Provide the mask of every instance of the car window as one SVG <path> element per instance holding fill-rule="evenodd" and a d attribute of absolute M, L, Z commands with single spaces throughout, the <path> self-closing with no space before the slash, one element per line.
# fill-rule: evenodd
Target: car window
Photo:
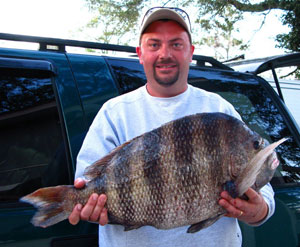
<path fill-rule="evenodd" d="M 78 87 L 78 91 L 81 97 L 82 106 L 83 106 L 88 126 L 91 124 L 97 113 L 103 104 L 108 100 L 113 97 L 118 96 L 118 91 L 113 80 L 109 69 L 103 57 L 95 56 L 89 56 L 85 59 L 82 55 L 74 54 L 68 54 L 68 56 L 76 81 Z"/>
<path fill-rule="evenodd" d="M 277 77 L 280 85 L 282 95 L 285 103 L 293 115 L 293 116 L 300 127 L 300 105 L 296 99 L 300 97 L 300 80 L 296 78 L 296 76 L 294 72 L 296 71 L 297 67 L 293 66 L 289 66 L 289 67 L 280 68 L 276 68 L 275 71 Z M 269 70 L 258 75 L 262 77 L 269 82 L 276 92 L 278 92 L 274 80 L 273 76 L 272 71 Z"/>
<path fill-rule="evenodd" d="M 205 90 L 217 93 L 231 103 L 239 113 L 244 121 L 250 128 L 258 133 L 272 143 L 285 137 L 290 139 L 276 149 L 281 163 L 271 183 L 275 185 L 298 182 L 300 181 L 300 148 L 296 143 L 288 127 L 284 121 L 280 112 L 267 92 L 259 82 L 254 80 L 252 76 L 242 75 L 236 77 L 230 76 L 225 72 L 216 78 L 212 78 L 209 73 L 201 72 L 201 78 L 194 72 L 192 77 L 190 79 L 190 83 Z"/>
<path fill-rule="evenodd" d="M 69 174 L 67 170 L 66 155 L 63 140 L 62 130 L 50 75 L 46 73 L 22 70 L 0 69 L 0 159 L 0 203 L 9 202 L 16 202 L 22 196 L 42 187 L 53 185 L 69 183 Z"/>
<path fill-rule="evenodd" d="M 119 60 L 111 58 L 110 58 L 106 61 L 108 61 L 112 68 L 114 73 L 115 78 L 117 81 L 119 86 L 120 94 L 126 93 L 131 91 L 145 84 L 146 83 L 146 79 L 143 68 L 138 62 L 138 61 L 127 59 L 129 60 Z"/>
<path fill-rule="evenodd" d="M 300 105 L 295 99 L 300 96 L 300 83 L 299 76 L 300 72 L 299 65 L 300 57 L 300 53 L 292 53 L 279 56 L 269 57 L 259 59 L 237 61 L 228 63 L 227 64 L 235 70 L 243 72 L 247 72 L 258 75 L 268 81 L 281 98 L 282 97 L 289 110 L 299 126 L 300 126 Z M 276 81 L 275 77 L 279 80 L 280 90 L 279 92 L 275 82 Z M 273 71 L 272 66 L 274 69 Z"/>

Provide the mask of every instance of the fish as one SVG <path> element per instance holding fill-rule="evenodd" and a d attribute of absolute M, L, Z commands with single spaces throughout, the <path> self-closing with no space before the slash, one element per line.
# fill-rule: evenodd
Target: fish
<path fill-rule="evenodd" d="M 158 229 L 169 229 L 184 226 L 189 226 L 187 232 L 194 233 L 209 226 L 225 215 L 227 211 L 218 204 L 222 190 L 227 190 L 233 198 L 242 197 L 249 187 L 253 187 L 257 191 L 270 181 L 279 163 L 276 153 L 275 148 L 286 140 L 285 138 L 271 144 L 251 129 L 242 121 L 225 113 L 215 112 L 213 113 L 201 113 L 190 115 L 174 120 L 130 140 L 112 150 L 109 154 L 87 167 L 84 172 L 84 177 L 88 181 L 83 189 L 77 189 L 72 185 L 63 185 L 38 189 L 32 193 L 21 198 L 20 201 L 32 204 L 38 209 L 30 222 L 35 226 L 45 228 L 67 219 L 76 204 L 85 204 L 92 193 L 107 194 L 106 207 L 108 211 L 109 224 L 116 224 L 123 225 L 125 232 L 145 226 L 152 226 Z"/>

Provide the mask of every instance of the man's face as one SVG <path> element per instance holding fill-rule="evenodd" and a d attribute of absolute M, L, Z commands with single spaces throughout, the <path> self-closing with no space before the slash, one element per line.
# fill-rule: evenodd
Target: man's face
<path fill-rule="evenodd" d="M 189 68 L 189 63 L 191 62 L 194 48 L 190 43 L 187 32 L 177 23 L 173 21 L 158 21 L 151 23 L 142 36 L 141 41 L 141 45 L 136 49 L 139 56 L 140 62 L 144 67 L 147 78 L 147 82 L 151 85 L 158 84 L 163 87 L 168 87 L 178 83 L 186 85 Z"/>

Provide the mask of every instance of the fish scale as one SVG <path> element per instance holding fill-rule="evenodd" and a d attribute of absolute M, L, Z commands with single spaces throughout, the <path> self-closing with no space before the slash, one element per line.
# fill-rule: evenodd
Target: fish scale
<path fill-rule="evenodd" d="M 31 203 L 37 207 L 38 211 L 32 221 L 34 225 L 45 227 L 52 225 L 68 217 L 76 203 L 87 201 L 92 193 L 104 193 L 108 196 L 106 206 L 108 210 L 109 223 L 125 225 L 125 230 L 131 230 L 147 225 L 162 229 L 167 229 L 187 225 L 192 225 L 187 232 L 196 232 L 212 224 L 227 212 L 218 204 L 221 191 L 226 187 L 233 194 L 240 196 L 254 183 L 262 186 L 268 183 L 274 173 L 274 148 L 285 140 L 269 145 L 256 133 L 252 131 L 241 121 L 223 113 L 202 113 L 184 117 L 165 124 L 160 127 L 135 138 L 123 144 L 104 157 L 87 168 L 84 174 L 90 181 L 83 190 L 77 190 L 69 186 L 63 186 L 44 188 L 22 198 L 23 201 Z M 54 194 L 67 195 L 69 199 L 62 203 L 60 197 L 49 197 L 49 193 Z M 52 211 L 46 205 L 53 205 L 56 211 Z M 53 217 L 55 213 L 60 216 Z"/>

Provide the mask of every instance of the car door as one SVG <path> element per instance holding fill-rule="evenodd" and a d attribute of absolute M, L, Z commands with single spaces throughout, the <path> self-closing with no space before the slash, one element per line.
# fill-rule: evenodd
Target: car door
<path fill-rule="evenodd" d="M 73 171 L 70 160 L 70 151 L 67 146 L 69 142 L 65 124 L 56 91 L 55 84 L 55 70 L 52 63 L 44 60 L 0 57 L 0 175 L 0 246 L 97 246 L 97 235 L 95 229 L 90 230 L 90 224 L 80 224 L 74 227 L 66 221 L 45 229 L 35 227 L 29 222 L 36 210 L 31 206 L 19 201 L 21 197 L 39 188 L 61 184 L 70 184 L 73 180 Z"/>

